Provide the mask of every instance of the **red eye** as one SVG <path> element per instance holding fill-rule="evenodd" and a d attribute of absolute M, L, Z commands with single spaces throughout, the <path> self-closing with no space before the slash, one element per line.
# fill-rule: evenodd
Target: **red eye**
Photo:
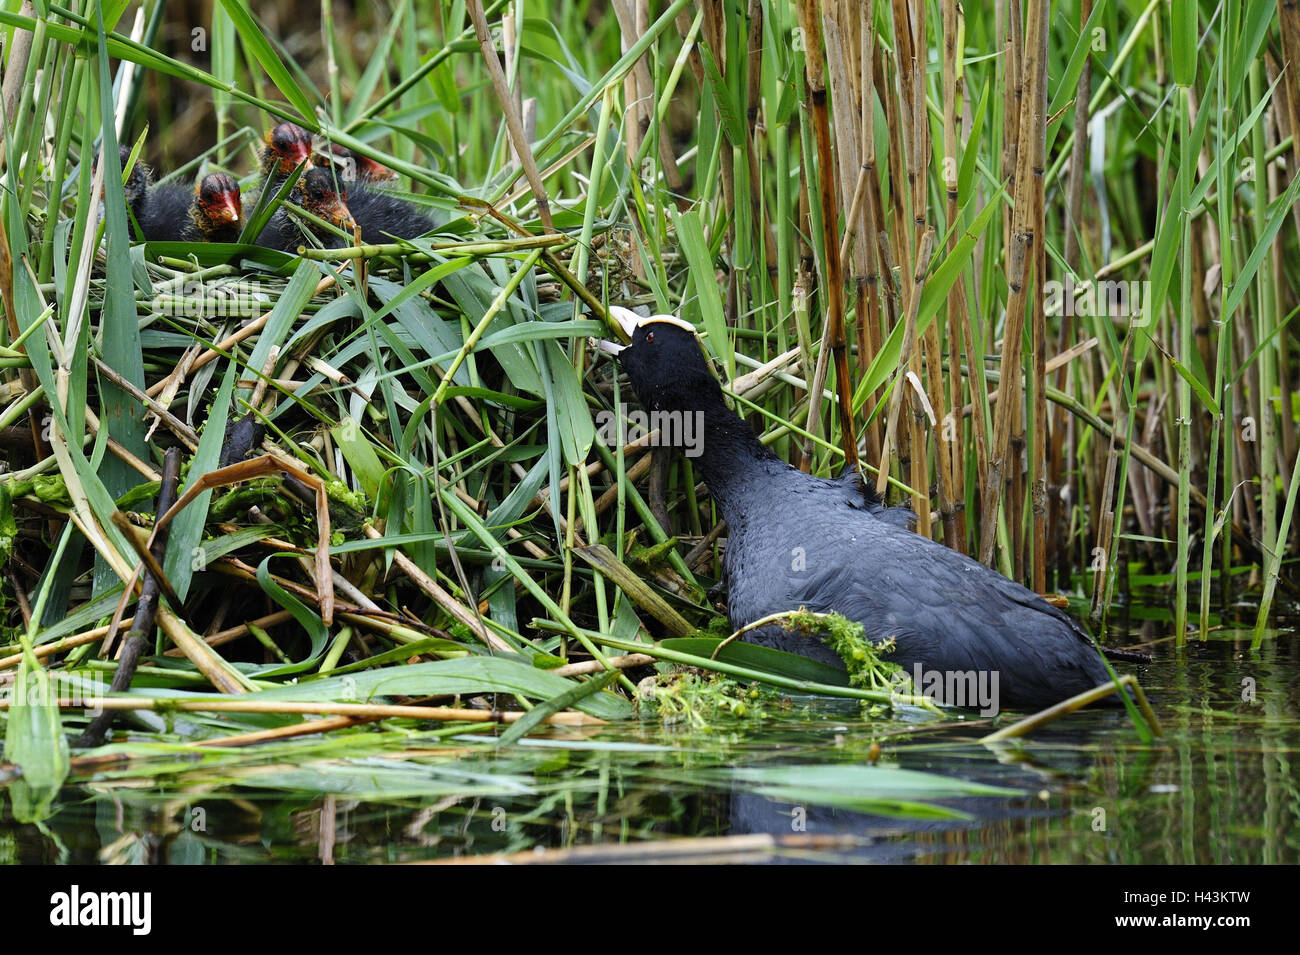
<path fill-rule="evenodd" d="M 653 343 L 655 335 L 653 331 L 646 333 L 645 340 L 646 343 Z"/>

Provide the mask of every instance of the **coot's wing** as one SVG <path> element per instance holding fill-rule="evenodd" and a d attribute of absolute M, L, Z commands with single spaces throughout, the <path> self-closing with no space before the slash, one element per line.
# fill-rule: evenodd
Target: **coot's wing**
<path fill-rule="evenodd" d="M 891 657 L 910 671 L 919 663 L 925 670 L 997 672 L 1002 705 L 1019 707 L 1048 705 L 1109 679 L 1090 639 L 1070 619 L 1023 587 L 955 551 L 882 522 L 862 519 L 809 529 L 805 571 L 786 574 L 792 604 L 822 611 L 835 611 L 864 624 L 868 637 L 876 641 L 893 636 L 898 644 Z"/>

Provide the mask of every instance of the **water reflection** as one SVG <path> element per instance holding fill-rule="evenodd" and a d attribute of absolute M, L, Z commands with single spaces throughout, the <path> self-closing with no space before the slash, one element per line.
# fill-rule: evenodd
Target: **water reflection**
<path fill-rule="evenodd" d="M 499 753 L 483 751 L 483 740 L 375 730 L 279 748 L 272 760 L 251 750 L 230 758 L 173 756 L 166 772 L 110 766 L 68 787 L 46 834 L 0 815 L 0 862 L 160 863 L 319 862 L 353 863 L 441 860 L 501 853 L 570 861 L 774 861 L 1271 864 L 1300 862 L 1300 793 L 1291 761 L 1300 745 L 1300 652 L 1287 634 L 1251 654 L 1249 632 L 1225 630 L 1181 650 L 1158 642 L 1156 662 L 1144 669 L 1143 682 L 1155 696 L 1166 739 L 1150 747 L 1140 743 L 1123 711 L 1085 710 L 1025 739 L 992 746 L 975 741 L 989 729 L 984 720 L 923 724 L 863 720 L 851 702 L 797 703 L 786 715 L 757 724 L 735 721 L 701 734 L 643 723 L 565 732 Z M 1012 793 L 879 789 L 877 770 L 908 770 Z M 1168 625 L 1135 622 L 1134 632 L 1157 637 Z M 787 766 L 807 767 L 792 782 L 778 775 Z"/>

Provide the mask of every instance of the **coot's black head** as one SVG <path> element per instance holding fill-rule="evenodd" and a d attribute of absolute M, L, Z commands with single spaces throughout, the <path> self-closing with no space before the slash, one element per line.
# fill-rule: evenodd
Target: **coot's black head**
<path fill-rule="evenodd" d="M 720 393 L 720 386 L 707 365 L 692 325 L 676 317 L 660 315 L 642 318 L 624 308 L 610 306 L 610 315 L 617 319 L 631 338 L 631 343 L 625 347 L 602 342 L 603 349 L 617 355 L 643 405 L 652 410 L 697 409 L 708 399 Z"/>

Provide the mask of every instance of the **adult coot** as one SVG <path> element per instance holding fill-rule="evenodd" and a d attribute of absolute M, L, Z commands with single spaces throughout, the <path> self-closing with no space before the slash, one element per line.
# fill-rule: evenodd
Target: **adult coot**
<path fill-rule="evenodd" d="M 691 325 L 672 316 L 639 317 L 626 309 L 610 308 L 632 338 L 628 347 L 602 343 L 602 349 L 617 354 L 640 401 L 651 411 L 694 417 L 690 425 L 703 446 L 695 460 L 729 527 L 724 562 L 730 623 L 737 629 L 765 616 L 802 607 L 819 612 L 834 611 L 863 624 L 872 643 L 895 642 L 886 657 L 923 681 L 918 688 L 950 704 L 985 707 L 987 702 L 962 696 L 977 687 L 991 689 L 993 708 L 1041 708 L 1110 680 L 1092 639 L 1066 616 L 1029 590 L 957 552 L 905 529 L 908 511 L 884 507 L 871 489 L 852 474 L 836 479 L 816 478 L 786 464 L 763 446 L 748 425 L 727 407 L 719 384 L 708 368 Z M 752 641 L 843 667 L 837 655 L 818 640 L 771 626 L 746 635 Z"/>

